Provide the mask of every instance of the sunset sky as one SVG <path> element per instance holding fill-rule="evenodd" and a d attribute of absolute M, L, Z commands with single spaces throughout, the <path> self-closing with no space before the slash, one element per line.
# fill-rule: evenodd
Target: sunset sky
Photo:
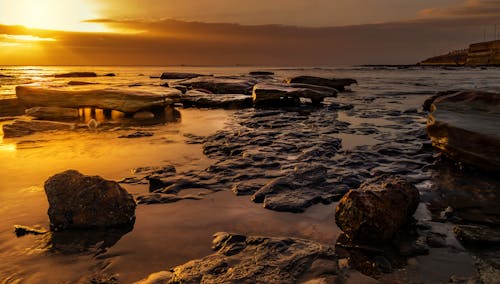
<path fill-rule="evenodd" d="M 415 63 L 427 57 L 456 49 L 467 47 L 469 43 L 494 39 L 494 24 L 498 25 L 496 38 L 500 38 L 500 0 L 330 0 L 195 0 L 189 1 L 155 0 L 0 0 L 0 65 L 212 65 L 325 66 L 355 64 L 398 64 Z"/>

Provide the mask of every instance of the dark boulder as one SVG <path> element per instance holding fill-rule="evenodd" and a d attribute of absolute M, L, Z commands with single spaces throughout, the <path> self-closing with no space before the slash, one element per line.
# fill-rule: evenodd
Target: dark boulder
<path fill-rule="evenodd" d="M 351 239 L 357 241 L 385 241 L 391 239 L 400 228 L 409 221 L 416 209 L 420 200 L 418 190 L 412 185 L 405 180 L 399 177 L 380 176 L 374 179 L 364 182 L 358 190 L 350 190 L 340 201 L 336 209 L 335 216 L 336 223 L 343 232 Z"/>
<path fill-rule="evenodd" d="M 193 73 L 189 73 L 173 72 L 165 72 L 161 75 L 160 79 L 164 79 L 162 80 L 169 79 L 189 79 L 198 77 L 202 76 L 206 76 L 205 75 Z"/>
<path fill-rule="evenodd" d="M 181 98 L 180 102 L 186 107 L 214 108 L 236 109 L 250 107 L 252 106 L 252 97 L 247 95 L 237 94 L 216 94 L 208 93 L 198 90 L 190 90 L 185 93 Z"/>
<path fill-rule="evenodd" d="M 180 80 L 177 84 L 185 86 L 191 89 L 204 89 L 216 94 L 251 94 L 252 89 L 256 82 L 252 80 L 248 80 L 244 78 L 236 77 L 221 77 L 207 76 L 203 76 L 181 81 Z"/>
<path fill-rule="evenodd" d="M 24 104 L 19 100 L 19 99 L 16 98 L 12 99 L 4 99 L 0 100 L 0 117 L 20 116 L 24 114 L 25 108 Z"/>
<path fill-rule="evenodd" d="M 94 72 L 71 72 L 69 73 L 57 74 L 53 76 L 57 78 L 67 78 L 84 77 L 97 77 L 97 74 Z"/>
<path fill-rule="evenodd" d="M 102 228 L 123 225 L 128 225 L 134 222 L 136 204 L 132 196 L 116 182 L 106 180 L 98 176 L 86 176 L 74 170 L 70 170 L 57 174 L 50 178 L 45 183 L 45 190 L 49 204 L 48 213 L 52 229 L 85 228 L 91 228 L 98 227 Z"/>
<path fill-rule="evenodd" d="M 74 123 L 68 123 L 48 121 L 34 120 L 22 120 L 18 119 L 12 123 L 3 125 L 4 138 L 9 138 L 20 137 L 33 134 L 40 132 L 53 131 L 65 131 L 74 130 L 76 126 Z"/>

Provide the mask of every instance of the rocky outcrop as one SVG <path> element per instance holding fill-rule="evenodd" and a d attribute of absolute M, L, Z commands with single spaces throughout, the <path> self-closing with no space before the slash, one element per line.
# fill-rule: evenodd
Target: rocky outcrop
<path fill-rule="evenodd" d="M 96 83 L 89 82 L 79 81 L 72 81 L 68 82 L 68 85 L 71 86 L 78 86 L 89 85 L 98 84 Z"/>
<path fill-rule="evenodd" d="M 177 101 L 181 94 L 180 90 L 168 88 L 164 89 L 160 92 L 144 92 L 125 89 L 66 90 L 38 88 L 23 86 L 17 86 L 16 93 L 20 101 L 27 106 L 61 107 L 66 108 L 97 107 L 97 108 L 121 111 L 125 113 L 132 113 L 144 110 L 160 107 L 165 107 L 172 104 Z"/>
<path fill-rule="evenodd" d="M 191 89 L 204 89 L 216 94 L 251 94 L 252 88 L 255 84 L 255 82 L 250 80 L 245 79 L 236 77 L 223 77 L 204 76 L 191 79 L 185 80 L 178 82 L 179 85 L 183 85 Z"/>
<path fill-rule="evenodd" d="M 53 176 L 46 181 L 44 186 L 49 204 L 48 214 L 50 219 L 51 228 L 56 230 L 60 229 L 79 228 L 110 227 L 122 225 L 129 225 L 134 222 L 136 204 L 132 196 L 116 182 L 106 180 L 98 176 L 86 176 L 74 170 L 69 170 Z"/>
<path fill-rule="evenodd" d="M 57 74 L 53 76 L 57 78 L 67 78 L 84 77 L 97 77 L 97 74 L 94 72 L 71 72 L 69 73 Z"/>
<path fill-rule="evenodd" d="M 37 119 L 46 120 L 60 120 L 65 121 L 70 120 L 74 120 L 78 119 L 79 115 L 78 109 L 74 108 L 47 107 L 36 107 L 25 110 L 26 115 L 31 116 Z"/>
<path fill-rule="evenodd" d="M 295 83 L 322 86 L 333 88 L 339 91 L 344 91 L 346 86 L 349 86 L 353 84 L 357 84 L 357 80 L 348 78 L 337 79 L 333 78 L 334 79 L 325 78 L 310 76 L 298 76 L 287 80 L 287 83 Z"/>
<path fill-rule="evenodd" d="M 292 84 L 288 85 L 284 84 L 277 84 L 259 83 L 254 86 L 252 96 L 254 104 L 258 105 L 279 104 L 291 102 L 294 103 L 300 103 L 300 98 L 307 98 L 311 100 L 313 104 L 319 104 L 323 101 L 325 97 L 332 97 L 336 96 L 337 92 L 335 89 L 327 87 L 318 86 L 303 84 Z"/>
<path fill-rule="evenodd" d="M 416 209 L 420 200 L 418 190 L 412 185 L 405 180 L 399 177 L 393 177 L 382 176 L 367 181 L 361 185 L 358 190 L 350 190 L 340 201 L 336 209 L 335 216 L 335 220 L 340 229 L 346 234 L 348 238 L 357 241 L 365 242 L 374 241 L 385 241 L 391 239 L 400 228 L 409 221 Z"/>
<path fill-rule="evenodd" d="M 252 99 L 249 95 L 235 94 L 215 94 L 209 93 L 199 90 L 188 90 L 181 98 L 181 103 L 186 107 L 216 108 L 237 109 L 248 107 L 252 106 Z"/>
<path fill-rule="evenodd" d="M 248 236 L 225 233 L 218 233 L 214 235 L 213 248 L 216 252 L 213 254 L 198 260 L 194 260 L 166 271 L 153 274 L 138 283 L 144 284 L 159 283 L 335 283 L 340 280 L 340 271 L 333 247 L 326 246 L 312 241 L 293 238 L 277 238 L 254 236 Z"/>
<path fill-rule="evenodd" d="M 75 124 L 69 123 L 57 122 L 49 121 L 27 120 L 16 120 L 12 123 L 3 125 L 4 138 L 12 138 L 25 136 L 40 132 L 53 131 L 64 130 L 66 131 L 75 129 Z"/>
<path fill-rule="evenodd" d="M 190 79 L 203 76 L 207 76 L 206 75 L 194 73 L 190 73 L 172 72 L 164 72 L 160 77 L 160 79 L 166 80 L 164 79 Z"/>
<path fill-rule="evenodd" d="M 270 71 L 253 71 L 249 72 L 249 75 L 254 76 L 270 76 L 275 75 L 275 73 Z"/>
<path fill-rule="evenodd" d="M 0 100 L 0 117 L 17 116 L 22 115 L 24 114 L 25 106 L 16 98 L 12 99 L 4 99 Z"/>
<path fill-rule="evenodd" d="M 429 115 L 427 125 L 427 132 L 432 141 L 433 146 L 437 148 L 453 159 L 489 171 L 499 171 L 500 165 L 500 93 L 493 93 L 474 91 L 464 91 L 437 98 L 433 103 L 431 107 L 432 113 Z"/>

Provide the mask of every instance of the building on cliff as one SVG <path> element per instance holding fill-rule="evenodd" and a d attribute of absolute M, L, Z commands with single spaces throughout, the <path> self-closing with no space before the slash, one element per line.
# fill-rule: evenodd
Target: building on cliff
<path fill-rule="evenodd" d="M 500 66 L 500 40 L 484 42 L 471 44 L 468 49 L 454 51 L 444 55 L 432 57 L 418 63 L 418 65 L 427 66 Z"/>

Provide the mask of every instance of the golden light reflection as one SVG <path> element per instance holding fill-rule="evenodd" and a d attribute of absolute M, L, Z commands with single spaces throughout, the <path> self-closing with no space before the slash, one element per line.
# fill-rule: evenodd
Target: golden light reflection
<path fill-rule="evenodd" d="M 29 42 L 33 42 L 48 41 L 48 42 L 52 41 L 56 41 L 55 39 L 51 38 L 47 38 L 29 35 L 12 35 L 2 34 L 4 35 L 0 35 L 0 37 L 9 42 L 11 42 L 15 44 L 19 44 L 19 42 L 25 41 Z"/>
<path fill-rule="evenodd" d="M 85 20 L 94 19 L 99 17 L 92 9 L 88 2 L 84 0 L 14 0 L 10 1 L 2 1 L 0 12 L 0 23 L 8 25 L 21 25 L 30 28 L 71 31 L 96 32 L 105 32 L 109 30 L 103 24 L 83 22 Z"/>
<path fill-rule="evenodd" d="M 0 152 L 15 152 L 17 149 L 16 144 L 11 143 L 7 144 L 4 144 L 3 141 L 3 130 L 2 132 L 0 128 Z M 1 129 L 1 124 L 0 127 Z"/>

